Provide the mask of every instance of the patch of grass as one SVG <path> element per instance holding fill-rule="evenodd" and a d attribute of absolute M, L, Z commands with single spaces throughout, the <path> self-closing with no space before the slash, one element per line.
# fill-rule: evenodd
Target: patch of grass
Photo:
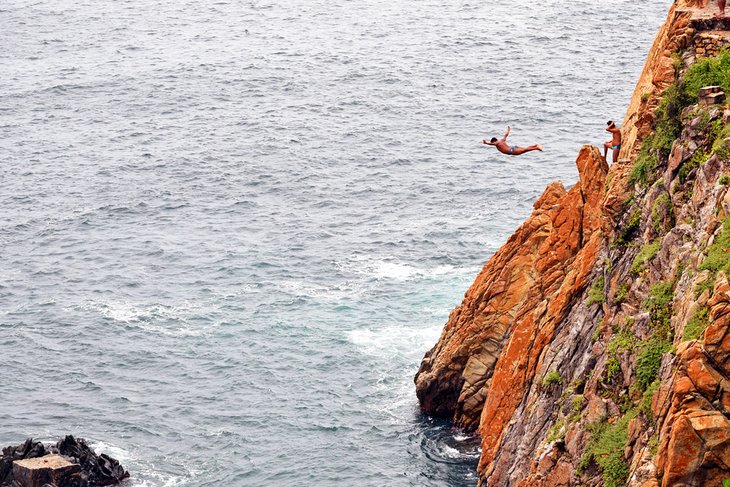
<path fill-rule="evenodd" d="M 645 186 L 650 184 L 656 176 L 656 170 L 660 160 L 665 160 L 669 155 L 673 142 L 680 136 L 683 124 L 680 115 L 684 108 L 697 102 L 699 88 L 710 85 L 720 85 L 725 93 L 730 87 L 730 52 L 724 51 L 714 58 L 704 58 L 697 61 L 686 72 L 683 80 L 667 88 L 655 113 L 656 119 L 653 134 L 644 138 L 640 152 L 630 174 L 629 181 L 631 185 L 638 184 Z M 707 155 L 702 152 L 685 169 L 686 163 L 680 170 L 680 177 L 683 182 L 693 167 L 690 165 L 707 161 Z M 722 147 L 718 146 L 719 151 L 723 151 Z M 716 126 L 711 129 L 716 132 Z"/>
<path fill-rule="evenodd" d="M 661 243 L 659 237 L 653 241 L 644 245 L 634 259 L 631 268 L 633 273 L 638 275 L 645 269 L 647 264 L 655 257 L 659 250 Z"/>
<path fill-rule="evenodd" d="M 652 208 L 652 212 L 651 217 L 654 228 L 657 233 L 661 233 L 664 226 L 664 222 L 668 220 L 670 227 L 674 226 L 674 210 L 672 201 L 668 193 L 664 192 L 656 199 Z"/>
<path fill-rule="evenodd" d="M 712 123 L 709 131 L 708 132 L 708 138 L 710 146 L 714 146 L 714 143 L 718 141 L 718 139 L 723 133 L 723 129 L 725 128 L 725 124 L 723 124 L 722 118 L 716 118 Z M 730 132 L 726 132 L 725 138 L 730 134 Z"/>
<path fill-rule="evenodd" d="M 555 441 L 559 439 L 564 439 L 565 435 L 564 426 L 565 428 L 565 422 L 562 418 L 554 424 L 550 429 L 547 434 L 546 438 L 547 442 L 551 442 Z"/>
<path fill-rule="evenodd" d="M 631 186 L 638 184 L 643 187 L 647 186 L 649 184 L 650 174 L 652 174 L 658 163 L 658 158 L 655 152 L 650 149 L 653 140 L 653 136 L 647 136 L 642 143 L 642 147 L 639 154 L 636 159 L 629 175 L 629 183 Z"/>
<path fill-rule="evenodd" d="M 706 280 L 696 286 L 695 291 L 695 298 L 699 298 L 703 294 L 705 290 L 709 291 L 711 296 L 714 288 L 714 274 L 709 276 Z"/>
<path fill-rule="evenodd" d="M 632 351 L 636 344 L 636 338 L 634 334 L 627 330 L 618 333 L 613 336 L 608 344 L 607 351 L 609 358 L 606 367 L 606 377 L 610 380 L 618 376 L 621 371 L 619 359 L 619 354 L 624 351 Z"/>
<path fill-rule="evenodd" d="M 561 374 L 557 371 L 552 371 L 545 375 L 542 381 L 542 385 L 545 387 L 549 387 L 555 384 L 562 384 L 563 380 Z"/>
<path fill-rule="evenodd" d="M 701 87 L 713 85 L 719 85 L 726 93 L 730 88 L 730 52 L 723 51 L 716 57 L 698 59 L 687 71 L 682 82 L 682 88 L 684 93 L 692 104 L 698 100 L 698 92 Z"/>
<path fill-rule="evenodd" d="M 628 283 L 621 283 L 618 287 L 618 289 L 614 297 L 614 304 L 618 305 L 619 304 L 623 303 L 626 299 L 628 295 L 629 287 Z"/>
<path fill-rule="evenodd" d="M 601 318 L 598 322 L 592 336 L 592 341 L 595 342 L 599 340 L 602 330 L 603 322 L 603 318 Z"/>
<path fill-rule="evenodd" d="M 610 355 L 615 355 L 619 352 L 624 351 L 629 351 L 633 349 L 636 343 L 636 337 L 631 331 L 627 330 L 618 333 L 614 335 L 609 343 L 607 350 Z"/>
<path fill-rule="evenodd" d="M 730 176 L 726 175 L 724 175 L 719 178 L 718 183 L 721 185 L 726 185 L 730 184 Z"/>
<path fill-rule="evenodd" d="M 615 242 L 619 245 L 625 245 L 633 239 L 638 232 L 640 228 L 641 218 L 641 212 L 637 207 L 631 214 L 627 221 L 626 225 L 624 227 L 620 232 Z"/>
<path fill-rule="evenodd" d="M 613 424 L 602 422 L 597 425 L 592 425 L 592 435 L 587 445 L 578 467 L 578 473 L 581 474 L 593 461 L 601 471 L 605 487 L 617 487 L 625 485 L 629 475 L 629 466 L 624 457 L 624 451 L 628 438 L 628 424 L 637 415 L 636 411 L 630 411 Z"/>
<path fill-rule="evenodd" d="M 652 455 L 656 455 L 658 451 L 659 442 L 658 437 L 655 433 L 649 440 L 647 444 L 649 448 Z"/>
<path fill-rule="evenodd" d="M 718 271 L 723 270 L 726 274 L 730 275 L 730 217 L 724 221 L 722 230 L 715 238 L 712 244 L 707 250 L 707 256 L 699 267 L 700 270 L 709 270 L 713 275 L 712 282 Z"/>
<path fill-rule="evenodd" d="M 602 304 L 604 300 L 605 276 L 601 275 L 594 280 L 591 288 L 588 294 L 588 297 L 585 303 L 586 306 L 590 306 L 594 304 Z"/>
<path fill-rule="evenodd" d="M 663 158 L 666 158 L 669 154 L 673 141 L 677 139 L 681 133 L 682 123 L 680 115 L 682 110 L 696 101 L 698 97 L 697 90 L 695 90 L 694 99 L 685 88 L 685 83 L 677 84 L 675 83 L 665 90 L 662 100 L 656 111 L 656 123 L 654 136 L 651 141 L 650 150 L 655 152 Z"/>
<path fill-rule="evenodd" d="M 659 381 L 655 380 L 644 392 L 639 406 L 639 410 L 646 416 L 650 423 L 653 422 L 652 400 L 654 395 L 659 388 Z"/>
<path fill-rule="evenodd" d="M 654 285 L 650 288 L 649 296 L 645 304 L 645 308 L 649 311 L 651 325 L 656 328 L 668 327 L 672 312 L 672 308 L 671 304 L 674 297 L 674 293 L 673 289 L 675 282 L 671 282 L 661 282 Z"/>
<path fill-rule="evenodd" d="M 606 375 L 609 380 L 613 380 L 613 378 L 617 377 L 621 371 L 619 359 L 615 356 L 611 356 L 607 362 L 606 369 Z"/>
<path fill-rule="evenodd" d="M 671 342 L 657 335 L 655 335 L 652 339 L 642 344 L 636 363 L 636 387 L 642 391 L 646 391 L 651 384 L 657 379 L 663 355 L 665 353 L 670 351 L 672 346 Z"/>
<path fill-rule="evenodd" d="M 687 181 L 687 177 L 688 178 L 691 171 L 699 167 L 705 163 L 709 159 L 709 154 L 702 149 L 697 149 L 689 160 L 683 163 L 679 170 L 678 175 L 679 180 L 682 184 Z"/>
<path fill-rule="evenodd" d="M 685 326 L 682 341 L 694 340 L 699 338 L 709 324 L 709 310 L 707 306 L 700 306 L 695 312 L 692 317 Z"/>
<path fill-rule="evenodd" d="M 584 395 L 580 394 L 577 394 L 573 399 L 572 405 L 572 409 L 574 413 L 582 411 L 583 408 L 585 404 L 585 399 Z"/>

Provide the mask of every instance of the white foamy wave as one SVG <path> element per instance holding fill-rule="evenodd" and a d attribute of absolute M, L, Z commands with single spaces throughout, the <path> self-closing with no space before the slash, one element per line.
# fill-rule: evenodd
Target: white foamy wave
<path fill-rule="evenodd" d="M 338 267 L 344 270 L 371 276 L 379 280 L 387 280 L 406 281 L 420 279 L 428 279 L 439 278 L 445 276 L 458 276 L 471 271 L 470 269 L 461 268 L 450 265 L 442 265 L 426 268 L 419 267 L 406 263 L 397 261 L 395 257 L 389 256 L 380 258 L 364 257 L 355 258 L 351 261 L 338 264 Z"/>
<path fill-rule="evenodd" d="M 129 487 L 175 487 L 188 484 L 193 479 L 201 474 L 202 470 L 190 468 L 186 467 L 186 473 L 182 475 L 178 475 L 160 472 L 147 462 L 138 458 L 132 453 L 122 448 L 101 441 L 97 441 L 90 444 L 91 448 L 98 454 L 104 453 L 119 461 L 122 466 L 133 474 L 129 481 Z"/>
<path fill-rule="evenodd" d="M 365 291 L 362 285 L 352 282 L 344 282 L 332 287 L 318 285 L 294 280 L 287 280 L 278 284 L 278 287 L 292 295 L 311 298 L 325 302 L 338 302 L 358 297 L 363 295 Z"/>
<path fill-rule="evenodd" d="M 119 461 L 122 466 L 128 469 L 127 466 L 133 458 L 130 452 L 120 447 L 108 444 L 102 441 L 95 441 L 88 444 L 98 455 L 103 453 Z"/>
<path fill-rule="evenodd" d="M 371 355 L 380 356 L 405 355 L 421 354 L 432 347 L 439 337 L 442 328 L 441 324 L 422 328 L 417 328 L 402 326 L 390 326 L 377 330 L 372 330 L 368 328 L 353 330 L 348 333 L 348 338 L 350 342 L 358 346 L 361 352 Z"/>
<path fill-rule="evenodd" d="M 442 445 L 440 453 L 442 457 L 447 458 L 454 459 L 458 459 L 466 456 L 461 452 L 455 448 L 451 447 L 447 445 Z"/>
<path fill-rule="evenodd" d="M 187 484 L 191 479 L 189 476 L 178 476 L 170 474 L 165 474 L 158 472 L 143 470 L 139 472 L 140 477 L 146 477 L 141 480 L 133 480 L 130 486 L 137 487 L 175 487 Z"/>
<path fill-rule="evenodd" d="M 134 326 L 149 332 L 169 336 L 199 336 L 207 333 L 211 326 L 198 323 L 193 324 L 189 322 L 194 315 L 201 313 L 201 307 L 186 301 L 181 304 L 174 306 L 159 304 L 135 304 L 128 301 L 121 301 L 117 302 L 105 300 L 106 301 L 88 301 L 73 309 L 93 312 L 118 322 Z M 163 322 L 174 323 L 178 326 L 162 325 Z"/>

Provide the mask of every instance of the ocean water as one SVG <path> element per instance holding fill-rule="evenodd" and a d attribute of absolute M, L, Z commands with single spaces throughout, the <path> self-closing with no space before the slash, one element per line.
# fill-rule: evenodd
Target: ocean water
<path fill-rule="evenodd" d="M 0 4 L 0 434 L 2 446 L 33 437 L 51 441 L 69 433 L 86 438 L 99 450 L 119 458 L 132 474 L 128 486 L 475 486 L 479 440 L 419 413 L 412 380 L 424 353 L 436 342 L 442 326 L 483 264 L 523 220 L 546 185 L 557 178 L 572 185 L 577 177 L 574 161 L 581 144 L 605 141 L 605 120 L 622 118 L 652 40 L 671 2 L 654 0 L 510 2 L 365 0 L 139 1 L 5 1 Z M 509 158 L 479 144 L 482 137 L 501 136 L 509 124 L 514 144 L 543 143 L 546 151 Z"/>

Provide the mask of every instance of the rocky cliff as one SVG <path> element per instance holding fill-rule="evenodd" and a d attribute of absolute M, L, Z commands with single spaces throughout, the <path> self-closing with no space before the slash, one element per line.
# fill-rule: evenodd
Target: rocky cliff
<path fill-rule="evenodd" d="M 695 486 L 730 485 L 730 201 L 730 113 L 717 93 L 700 98 L 700 87 L 716 84 L 730 91 L 730 54 L 722 50 L 730 40 L 730 20 L 713 18 L 710 10 L 679 1 L 672 8 L 652 47 L 622 126 L 624 138 L 620 161 L 608 169 L 597 148 L 585 146 L 576 158 L 580 179 L 568 192 L 559 181 L 550 185 L 534 205 L 534 212 L 483 268 L 460 305 L 451 314 L 437 344 L 425 356 L 415 380 L 418 398 L 425 413 L 450 419 L 463 428 L 480 432 L 483 451 L 478 468 L 480 486 L 557 486 L 580 485 Z"/>

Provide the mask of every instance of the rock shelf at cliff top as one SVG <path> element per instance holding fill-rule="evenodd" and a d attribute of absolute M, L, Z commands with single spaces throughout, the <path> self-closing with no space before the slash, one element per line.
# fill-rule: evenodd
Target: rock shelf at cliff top
<path fill-rule="evenodd" d="M 584 146 L 576 159 L 580 179 L 569 191 L 559 182 L 549 185 L 534 205 L 534 212 L 485 265 L 458 307 L 452 312 L 436 345 L 425 355 L 414 382 L 422 409 L 482 435 L 482 451 L 478 469 L 480 486 L 716 486 L 730 485 L 730 191 L 730 109 L 725 105 L 698 103 L 699 88 L 713 84 L 730 93 L 730 20 L 714 18 L 715 2 L 702 9 L 682 1 L 674 4 L 649 53 L 622 125 L 624 139 L 619 162 L 609 168 L 596 147 Z"/>

